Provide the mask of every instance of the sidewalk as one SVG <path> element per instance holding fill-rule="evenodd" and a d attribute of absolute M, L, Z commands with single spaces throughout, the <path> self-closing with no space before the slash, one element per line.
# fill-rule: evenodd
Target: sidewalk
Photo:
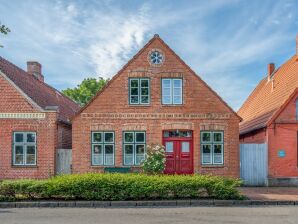
<path fill-rule="evenodd" d="M 240 189 L 241 193 L 246 196 L 251 200 L 271 200 L 276 201 L 274 200 L 283 201 L 298 201 L 298 187 L 243 187 L 241 188 Z"/>

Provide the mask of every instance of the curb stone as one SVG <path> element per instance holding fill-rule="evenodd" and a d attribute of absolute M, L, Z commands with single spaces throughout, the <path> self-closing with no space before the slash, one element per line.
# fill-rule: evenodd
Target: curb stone
<path fill-rule="evenodd" d="M 267 201 L 257 200 L 158 200 L 154 201 L 29 201 L 7 202 L 0 202 L 0 209 L 3 208 L 54 208 L 58 207 L 83 208 L 114 208 L 137 207 L 197 207 L 224 206 L 228 207 L 235 206 L 292 206 L 298 206 L 298 201 L 273 201 L 265 200 Z"/>

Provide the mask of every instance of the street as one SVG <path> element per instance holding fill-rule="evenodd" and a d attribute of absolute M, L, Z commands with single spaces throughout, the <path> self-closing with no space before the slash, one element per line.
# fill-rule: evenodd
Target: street
<path fill-rule="evenodd" d="M 155 223 L 213 223 L 252 223 L 273 224 L 281 223 L 298 224 L 298 206 L 282 206 L 278 207 L 274 206 L 275 207 L 199 207 L 167 208 L 81 208 L 30 208 L 0 209 L 0 224 L 46 224 L 50 223 L 77 224 L 82 223 L 87 224 L 102 223 L 107 224 L 140 223 L 144 224 Z"/>

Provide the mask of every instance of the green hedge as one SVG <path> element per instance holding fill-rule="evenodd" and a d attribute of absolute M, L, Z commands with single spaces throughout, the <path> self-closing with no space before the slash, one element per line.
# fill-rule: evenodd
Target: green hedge
<path fill-rule="evenodd" d="M 213 176 L 197 175 L 190 175 L 186 176 L 180 175 L 154 175 L 150 176 L 142 174 L 100 174 L 90 173 L 88 174 L 65 175 L 55 177 L 45 180 L 26 180 L 4 181 L 0 183 L 0 200 L 40 199 L 89 200 L 134 200 L 161 199 L 194 198 L 236 199 L 241 199 L 242 197 L 237 189 L 241 182 L 236 179 L 226 178 Z"/>

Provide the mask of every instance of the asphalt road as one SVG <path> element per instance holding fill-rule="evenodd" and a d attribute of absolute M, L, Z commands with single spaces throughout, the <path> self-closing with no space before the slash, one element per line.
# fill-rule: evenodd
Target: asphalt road
<path fill-rule="evenodd" d="M 29 208 L 7 209 L 0 209 L 0 224 L 46 224 L 50 223 L 73 224 L 77 224 L 81 223 L 86 224 L 92 223 L 115 224 L 137 223 L 146 224 L 152 223 L 157 224 L 164 223 L 162 224 L 195 223 L 208 223 L 213 224 L 221 223 L 234 224 L 238 223 L 263 224 L 278 224 L 282 223 L 287 224 L 298 224 L 298 206 L 283 207 L 200 207 L 166 208 L 80 208 Z"/>

